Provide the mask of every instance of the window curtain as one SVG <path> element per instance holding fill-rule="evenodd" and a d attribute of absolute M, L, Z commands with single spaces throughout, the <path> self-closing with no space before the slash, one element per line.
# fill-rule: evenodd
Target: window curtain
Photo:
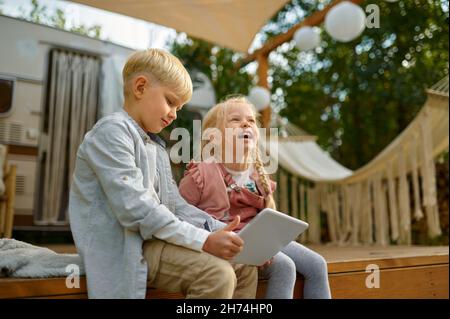
<path fill-rule="evenodd" d="M 54 48 L 50 53 L 47 96 L 44 114 L 43 136 L 40 142 L 40 183 L 35 223 L 43 225 L 67 225 L 69 221 L 67 212 L 69 191 L 78 148 L 86 132 L 95 124 L 99 107 L 99 76 L 101 69 L 101 61 L 99 57 Z"/>

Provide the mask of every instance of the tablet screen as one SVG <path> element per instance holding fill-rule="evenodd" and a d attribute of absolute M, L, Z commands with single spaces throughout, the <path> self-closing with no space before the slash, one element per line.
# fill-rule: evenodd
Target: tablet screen
<path fill-rule="evenodd" d="M 272 257 L 288 244 L 292 241 L 296 240 L 298 236 L 308 228 L 308 224 L 305 222 L 272 209 L 267 208 L 262 211 L 248 224 L 237 234 L 244 240 L 244 249 L 234 258 L 233 262 L 237 263 L 253 265 L 261 265 Z"/>

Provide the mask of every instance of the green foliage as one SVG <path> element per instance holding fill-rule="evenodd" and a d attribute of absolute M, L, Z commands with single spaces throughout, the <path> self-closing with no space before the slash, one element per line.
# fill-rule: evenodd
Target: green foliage
<path fill-rule="evenodd" d="M 37 23 L 42 23 L 48 19 L 47 7 L 45 6 L 41 6 L 37 0 L 31 0 L 32 9 L 31 10 L 29 14 L 29 17 L 30 21 Z"/>
<path fill-rule="evenodd" d="M 101 27 L 100 25 L 96 25 L 89 27 L 88 27 L 84 25 L 78 25 L 80 26 L 76 26 L 69 29 L 69 31 L 89 36 L 95 38 L 100 38 L 101 34 Z"/>
<path fill-rule="evenodd" d="M 55 15 L 52 17 L 51 18 L 52 24 L 57 27 L 62 29 L 66 29 L 66 23 L 67 23 L 64 11 L 59 8 L 56 11 Z"/>
<path fill-rule="evenodd" d="M 20 18 L 36 23 L 58 28 L 95 38 L 101 38 L 101 26 L 99 25 L 87 26 L 82 24 L 78 25 L 69 26 L 65 13 L 61 8 L 57 8 L 55 12 L 51 12 L 45 5 L 41 5 L 38 0 L 31 0 L 31 10 L 28 11 L 23 8 L 20 8 L 21 14 Z"/>
<path fill-rule="evenodd" d="M 196 69 L 207 75 L 211 80 L 215 90 L 217 100 L 221 100 L 228 95 L 233 94 L 247 94 L 252 81 L 252 76 L 246 70 L 238 68 L 236 63 L 243 55 L 228 49 L 219 47 L 202 40 L 190 38 L 184 39 L 183 36 L 179 36 L 171 45 L 170 51 L 182 60 L 182 61 L 188 69 Z"/>
<path fill-rule="evenodd" d="M 372 159 L 404 129 L 418 112 L 426 99 L 425 88 L 435 83 L 448 73 L 448 11 L 439 0 L 428 1 L 401 1 L 394 3 L 379 1 L 381 24 L 379 29 L 366 29 L 361 37 L 349 43 L 340 43 L 333 40 L 326 32 L 322 32 L 322 47 L 310 53 L 300 53 L 294 48 L 286 50 L 278 49 L 272 61 L 273 92 L 279 91 L 284 108 L 280 113 L 307 131 L 318 136 L 320 144 L 326 149 L 340 162 L 354 170 Z M 292 7 L 300 6 L 297 1 L 293 1 L 277 15 L 276 19 L 285 19 L 288 10 L 292 11 Z M 367 1 L 362 4 L 363 8 L 374 1 Z M 281 58 L 285 63 L 276 63 Z M 270 30 L 267 37 L 273 36 Z M 293 25 L 299 21 L 290 21 Z"/>

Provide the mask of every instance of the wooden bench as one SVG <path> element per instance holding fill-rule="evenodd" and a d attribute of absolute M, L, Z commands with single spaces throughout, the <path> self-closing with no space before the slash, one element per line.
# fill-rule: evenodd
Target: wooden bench
<path fill-rule="evenodd" d="M 80 280 L 80 288 L 66 288 L 66 278 L 25 279 L 13 278 L 0 278 L 0 299 L 5 298 L 35 298 L 58 299 L 83 299 L 87 298 L 87 292 L 86 281 L 83 276 Z M 175 293 L 148 287 L 146 299 L 181 299 L 185 297 L 180 293 Z M 264 296 L 267 284 L 267 280 L 260 280 L 256 297 L 262 299 Z M 303 279 L 299 277 L 296 284 L 294 297 L 298 299 L 302 297 Z"/>
<path fill-rule="evenodd" d="M 362 246 L 356 247 L 308 246 L 324 256 L 328 263 L 329 280 L 333 298 L 340 299 L 371 298 L 396 298 L 449 299 L 449 246 L 436 247 L 399 246 L 381 247 L 368 247 Z M 0 298 L 87 298 L 86 284 L 84 278 L 80 281 L 80 289 L 70 289 L 66 287 L 64 278 L 28 279 L 6 278 L 0 278 Z M 161 290 L 149 288 L 147 292 L 147 298 L 183 298 L 182 294 L 166 292 Z M 380 283 L 379 288 L 367 288 L 366 283 L 368 276 L 373 274 L 367 271 L 374 268 L 370 265 L 378 267 Z M 298 276 L 295 291 L 295 298 L 301 298 L 303 294 L 303 278 Z M 267 282 L 261 279 L 258 286 L 257 298 L 263 298 Z"/>

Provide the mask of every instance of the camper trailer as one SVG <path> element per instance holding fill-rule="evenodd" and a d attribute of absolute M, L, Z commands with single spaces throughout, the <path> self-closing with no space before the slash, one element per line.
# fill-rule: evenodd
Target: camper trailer
<path fill-rule="evenodd" d="M 122 105 L 121 72 L 124 62 L 132 50 L 118 45 L 81 35 L 5 16 L 0 16 L 0 144 L 8 146 L 7 162 L 17 166 L 15 211 L 14 218 L 14 227 L 18 229 L 26 227 L 40 227 L 55 228 L 68 225 L 67 210 L 67 198 L 76 150 L 84 135 L 100 117 L 114 111 Z"/>

